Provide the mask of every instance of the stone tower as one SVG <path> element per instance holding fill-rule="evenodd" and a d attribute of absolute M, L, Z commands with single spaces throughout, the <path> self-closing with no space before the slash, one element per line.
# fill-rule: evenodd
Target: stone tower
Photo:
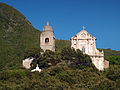
<path fill-rule="evenodd" d="M 45 25 L 42 32 L 40 36 L 40 45 L 41 49 L 45 50 L 44 51 L 48 50 L 55 51 L 55 38 L 53 34 L 52 28 L 53 27 L 49 26 L 49 22 L 48 21 L 46 27 Z"/>

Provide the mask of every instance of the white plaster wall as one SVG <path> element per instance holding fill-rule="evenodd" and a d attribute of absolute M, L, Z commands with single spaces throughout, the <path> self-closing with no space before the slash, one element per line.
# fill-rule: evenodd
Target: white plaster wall
<path fill-rule="evenodd" d="M 32 62 L 34 58 L 28 58 L 24 60 L 23 61 L 23 67 L 27 68 L 25 69 L 30 69 L 31 66 L 30 65 Z"/>
<path fill-rule="evenodd" d="M 96 38 L 89 34 L 87 31 L 83 30 L 77 34 L 75 34 L 77 35 L 73 37 L 71 41 L 71 47 L 73 47 L 73 48 L 82 50 L 82 47 L 86 48 L 85 49 L 85 53 L 93 57 L 91 57 L 93 63 L 96 67 L 97 68 L 100 70 L 104 70 L 104 53 L 103 53 L 96 49 L 96 39 L 95 41 Z M 75 44 L 76 42 L 76 46 Z"/>

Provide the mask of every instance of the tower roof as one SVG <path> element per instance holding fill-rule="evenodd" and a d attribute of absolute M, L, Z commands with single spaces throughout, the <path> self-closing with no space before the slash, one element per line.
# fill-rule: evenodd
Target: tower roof
<path fill-rule="evenodd" d="M 44 25 L 43 31 L 52 31 L 52 27 L 50 25 L 49 27 L 49 23 L 48 20 L 46 24 L 47 24 L 45 27 Z"/>

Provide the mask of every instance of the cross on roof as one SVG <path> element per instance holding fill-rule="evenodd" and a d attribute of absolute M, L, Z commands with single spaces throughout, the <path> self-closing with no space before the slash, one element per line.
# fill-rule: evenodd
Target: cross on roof
<path fill-rule="evenodd" d="M 83 30 L 87 29 L 84 27 L 86 26 L 81 27 L 83 28 Z"/>
<path fill-rule="evenodd" d="M 49 21 L 47 21 L 47 25 L 49 25 Z"/>

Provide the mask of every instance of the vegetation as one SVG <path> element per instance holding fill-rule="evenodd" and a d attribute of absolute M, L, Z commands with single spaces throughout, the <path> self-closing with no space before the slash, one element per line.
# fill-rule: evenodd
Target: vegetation
<path fill-rule="evenodd" d="M 31 57 L 35 58 L 34 59 L 32 63 L 31 64 L 31 69 L 34 69 L 36 67 L 37 63 L 41 69 L 43 69 L 47 68 L 51 66 L 53 66 L 62 61 L 65 61 L 68 65 L 69 67 L 83 69 L 87 67 L 91 67 L 94 68 L 95 71 L 95 67 L 92 63 L 92 61 L 88 55 L 82 53 L 79 49 L 77 50 L 73 49 L 75 48 L 66 47 L 62 49 L 61 53 L 57 53 L 57 51 L 55 52 L 48 50 L 47 49 L 44 53 L 41 49 L 32 49 L 26 52 L 25 51 L 24 59 Z"/>
<path fill-rule="evenodd" d="M 65 47 L 70 47 L 71 46 L 71 42 L 68 40 L 56 40 L 55 43 L 55 48 L 57 52 L 61 52 L 61 50 Z"/>
<path fill-rule="evenodd" d="M 23 56 L 25 51 L 30 49 L 33 48 L 39 48 L 39 38 L 40 32 L 33 27 L 31 23 L 27 20 L 25 16 L 23 15 L 18 11 L 12 7 L 7 5 L 3 3 L 0 3 L 0 69 L 6 68 L 10 68 L 21 67 L 22 59 L 24 58 L 22 58 Z"/>
<path fill-rule="evenodd" d="M 77 50 L 73 49 L 75 48 L 66 47 L 65 49 L 64 47 L 61 53 L 62 60 L 66 61 L 67 65 L 68 63 L 70 67 L 72 67 L 82 69 L 89 67 L 95 68 L 93 64 L 92 65 L 92 61 L 88 55 L 82 53 L 79 49 Z"/>
<path fill-rule="evenodd" d="M 94 66 L 91 61 L 91 60 L 88 55 L 83 55 L 81 51 L 79 50 L 75 51 L 74 49 L 67 47 L 66 47 L 61 50 L 61 53 L 57 53 L 57 54 L 51 51 L 47 51 L 43 54 L 42 55 L 39 53 L 37 54 L 38 50 L 40 53 L 40 50 L 38 49 L 33 49 L 30 51 L 29 52 L 31 53 L 25 53 L 25 57 L 27 56 L 31 56 L 36 58 L 36 60 L 31 64 L 32 68 L 36 68 L 35 67 L 38 62 L 40 68 L 42 68 L 42 72 L 40 73 L 36 72 L 32 73 L 28 70 L 22 69 L 17 69 L 2 71 L 0 75 L 0 79 L 1 89 L 38 89 L 42 90 L 45 89 L 50 89 L 61 90 L 66 89 L 70 90 L 87 89 L 111 89 L 119 90 L 120 88 L 120 83 L 119 85 L 120 79 L 120 74 L 119 76 L 120 70 L 119 71 L 120 66 L 118 65 L 111 65 L 109 69 L 102 72 L 98 71 Z M 61 61 L 56 63 L 58 64 L 52 64 L 57 61 L 55 60 L 59 60 Z M 49 64 L 49 63 L 51 63 L 50 67 Z"/>
<path fill-rule="evenodd" d="M 37 63 L 41 69 L 44 69 L 50 67 L 50 66 L 55 66 L 58 63 L 61 62 L 61 58 L 60 55 L 54 52 L 49 50 L 46 50 L 43 54 L 40 53 L 39 55 L 37 55 L 37 57 L 36 56 L 32 63 L 31 63 L 31 69 L 34 69 L 37 66 Z M 40 52 L 40 51 L 39 51 Z M 34 57 L 34 56 L 33 57 Z"/>
<path fill-rule="evenodd" d="M 107 59 L 111 65 L 120 65 L 120 56 L 111 56 L 107 58 Z"/>
<path fill-rule="evenodd" d="M 98 71 L 94 66 L 91 61 L 90 57 L 87 55 L 83 55 L 81 51 L 79 50 L 75 51 L 75 50 L 70 48 L 70 41 L 66 40 L 56 40 L 56 52 L 53 52 L 48 50 L 43 53 L 43 52 L 44 51 L 39 48 L 39 39 L 40 31 L 36 30 L 32 25 L 25 17 L 24 15 L 23 15 L 15 9 L 3 3 L 0 3 L 0 70 L 0 90 L 12 90 L 16 89 L 21 90 L 53 90 L 66 90 L 64 89 L 71 90 L 88 89 L 92 89 L 109 90 L 107 89 L 115 90 L 119 90 L 120 88 L 120 51 L 116 51 L 109 49 L 103 49 L 105 53 L 105 58 L 110 61 L 110 67 L 104 71 Z M 35 68 L 37 63 L 42 70 L 40 73 L 36 72 L 33 73 L 29 70 L 24 69 L 22 66 L 22 60 L 27 58 L 31 57 L 35 58 L 31 65 L 31 69 Z"/>
<path fill-rule="evenodd" d="M 109 48 L 107 49 L 100 49 L 98 50 L 103 50 L 105 55 L 105 59 L 111 56 L 120 56 L 120 51 L 112 50 Z"/>
<path fill-rule="evenodd" d="M 61 90 L 65 89 L 70 90 L 89 89 L 101 90 L 105 89 L 104 90 L 112 89 L 110 90 L 119 90 L 120 88 L 120 80 L 119 76 L 120 70 L 119 71 L 120 66 L 117 65 L 117 66 L 110 67 L 110 69 L 103 72 L 95 71 L 94 70 L 94 69 L 90 67 L 91 68 L 78 69 L 70 68 L 63 60 L 62 62 L 56 65 L 57 66 L 52 66 L 46 69 L 42 70 L 42 72 L 40 73 L 36 72 L 32 73 L 28 70 L 17 69 L 9 70 L 4 71 L 0 72 L 0 89 L 18 89 L 39 90 L 48 90 L 50 89 Z"/>

